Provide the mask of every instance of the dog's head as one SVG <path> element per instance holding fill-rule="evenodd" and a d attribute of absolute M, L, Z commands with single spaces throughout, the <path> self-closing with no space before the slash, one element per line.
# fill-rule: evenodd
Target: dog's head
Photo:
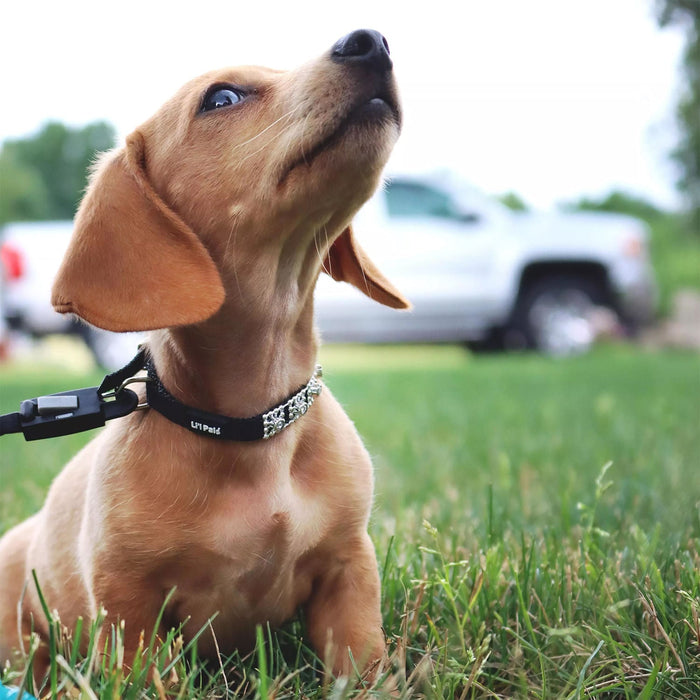
<path fill-rule="evenodd" d="M 73 238 L 54 285 L 52 302 L 59 312 L 72 312 L 96 326 L 115 331 L 142 330 L 194 324 L 215 315 L 227 296 L 234 294 L 248 274 L 272 274 L 277 281 L 294 277 L 314 280 L 321 266 L 336 279 L 350 282 L 378 302 L 400 309 L 409 305 L 375 267 L 355 242 L 350 225 L 351 217 L 375 189 L 400 129 L 400 110 L 386 41 L 377 32 L 359 30 L 338 41 L 323 57 L 289 73 L 251 66 L 211 72 L 187 83 L 161 110 L 128 137 L 125 148 L 106 154 L 98 164 L 77 215 Z"/>

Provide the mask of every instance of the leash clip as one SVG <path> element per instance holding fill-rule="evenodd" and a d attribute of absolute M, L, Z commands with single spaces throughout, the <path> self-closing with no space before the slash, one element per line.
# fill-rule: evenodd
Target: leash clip
<path fill-rule="evenodd" d="M 117 397 L 129 384 L 136 383 L 142 383 L 146 384 L 152 382 L 152 378 L 145 376 L 134 376 L 126 379 L 116 388 L 101 392 L 100 395 L 102 399 L 108 401 Z M 134 410 L 139 411 L 150 408 L 146 399 L 144 401 L 137 404 Z"/>
<path fill-rule="evenodd" d="M 139 396 L 127 386 L 138 381 L 142 383 L 151 381 L 149 377 L 133 375 L 143 369 L 146 355 L 146 348 L 141 346 L 136 357 L 123 368 L 106 376 L 99 387 L 91 387 L 52 394 L 22 401 L 18 412 L 0 415 L 0 435 L 22 432 L 27 441 L 56 437 L 85 431 L 104 426 L 106 421 L 125 416 L 137 410 L 148 408 L 147 402 L 139 403 Z"/>
<path fill-rule="evenodd" d="M 21 404 L 19 414 L 19 429 L 27 441 L 56 437 L 81 432 L 103 426 L 107 420 L 124 416 L 136 410 L 139 398 L 131 389 L 125 389 L 115 395 L 111 400 L 105 401 L 96 386 L 24 400 Z"/>

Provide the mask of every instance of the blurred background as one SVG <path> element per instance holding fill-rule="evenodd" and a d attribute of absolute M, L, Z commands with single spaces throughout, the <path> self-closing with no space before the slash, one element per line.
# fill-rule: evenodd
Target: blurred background
<path fill-rule="evenodd" d="M 249 62 L 289 69 L 324 52 L 349 31 L 370 26 L 387 36 L 403 98 L 404 130 L 387 169 L 388 183 L 358 214 L 354 230 L 374 260 L 414 304 L 413 313 L 390 312 L 322 275 L 316 300 L 325 381 L 356 424 L 376 465 L 376 496 L 370 528 L 382 570 L 384 628 L 417 684 L 433 670 L 431 697 L 545 697 L 700 697 L 698 639 L 700 530 L 700 5 L 697 0 L 516 0 L 406 3 L 390 0 L 263 2 L 23 2 L 8 0 L 0 12 L 3 95 L 0 123 L 0 414 L 16 410 L 22 399 L 100 383 L 105 372 L 129 360 L 140 338 L 104 333 L 53 313 L 48 298 L 94 154 L 118 144 L 192 76 L 216 67 Z M 39 509 L 55 473 L 93 436 L 88 432 L 34 443 L 8 435 L 0 445 L 0 533 Z M 297 682 L 297 664 L 279 676 L 274 692 Z"/>
<path fill-rule="evenodd" d="M 379 29 L 389 40 L 404 104 L 405 128 L 388 168 L 389 186 L 361 211 L 356 228 L 364 246 L 415 305 L 413 314 L 386 313 L 347 287 L 320 280 L 316 312 L 326 342 L 449 342 L 489 351 L 532 349 L 552 355 L 582 353 L 599 340 L 628 340 L 654 346 L 700 347 L 700 10 L 693 0 L 628 0 L 563 3 L 557 0 L 430 3 L 429 12 L 409 12 L 401 2 L 354 2 L 335 12 L 326 3 L 310 1 L 273 7 L 204 0 L 192 5 L 122 2 L 118 7 L 79 1 L 41 6 L 13 3 L 3 9 L 3 39 L 0 44 L 5 100 L 0 129 L 0 233 L 2 284 L 0 288 L 0 357 L 8 359 L 65 348 L 64 339 L 71 335 L 72 354 L 111 369 L 127 360 L 139 338 L 116 337 L 57 316 L 48 305 L 49 288 L 71 231 L 71 222 L 95 153 L 112 147 L 161 105 L 188 78 L 220 65 L 254 63 L 289 69 L 327 50 L 335 40 L 359 26 Z"/>

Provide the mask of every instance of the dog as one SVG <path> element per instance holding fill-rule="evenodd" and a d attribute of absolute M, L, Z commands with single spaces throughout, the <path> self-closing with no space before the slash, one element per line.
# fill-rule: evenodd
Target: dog
<path fill-rule="evenodd" d="M 359 247 L 352 230 L 352 217 L 376 188 L 401 126 L 401 112 L 387 42 L 377 31 L 358 30 L 340 40 L 321 57 L 289 72 L 251 66 L 213 71 L 191 81 L 127 139 L 124 147 L 104 155 L 97 163 L 77 215 L 73 237 L 54 284 L 52 299 L 55 309 L 110 331 L 149 331 L 148 355 L 162 387 L 177 401 L 194 409 L 244 419 L 276 406 L 299 387 L 315 385 L 315 400 L 300 416 L 267 439 L 241 441 L 216 439 L 207 423 L 194 420 L 188 430 L 151 408 L 111 422 L 58 474 L 39 513 L 7 532 L 0 542 L 0 663 L 25 644 L 32 628 L 45 643 L 49 632 L 30 573 L 34 571 L 48 606 L 70 630 L 79 618 L 94 619 L 103 606 L 109 623 L 124 623 L 125 662 L 134 661 L 141 634 L 160 634 L 180 623 L 189 639 L 211 620 L 214 635 L 201 635 L 197 648 L 203 658 L 252 647 L 257 624 L 279 625 L 303 609 L 310 641 L 333 674 L 350 674 L 354 663 L 371 675 L 386 654 L 376 557 L 367 529 L 373 494 L 373 474 L 369 455 L 348 416 L 314 372 L 319 342 L 313 319 L 313 288 L 321 272 L 354 286 L 379 303 L 401 310 L 411 305 Z M 35 668 L 47 669 L 48 653 L 44 643 L 35 657 Z M 164 605 L 161 628 L 153 628 Z"/>

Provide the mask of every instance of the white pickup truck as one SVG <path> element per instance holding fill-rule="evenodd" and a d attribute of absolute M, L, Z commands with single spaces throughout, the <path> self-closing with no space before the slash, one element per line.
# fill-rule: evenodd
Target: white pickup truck
<path fill-rule="evenodd" d="M 427 175 L 394 175 L 357 215 L 353 229 L 364 248 L 380 268 L 414 305 L 413 311 L 399 313 L 374 304 L 347 285 L 337 285 L 322 275 L 316 294 L 316 315 L 325 340 L 465 342 L 495 348 L 534 348 L 549 354 L 569 354 L 587 349 L 594 337 L 593 321 L 599 306 L 613 310 L 623 327 L 631 331 L 653 318 L 658 294 L 648 253 L 648 232 L 646 224 L 636 218 L 608 213 L 516 213 L 448 173 Z"/>
<path fill-rule="evenodd" d="M 462 342 L 538 349 L 549 354 L 566 354 L 587 349 L 593 338 L 589 316 L 595 307 L 609 307 L 630 330 L 652 318 L 657 294 L 647 250 L 648 231 L 641 221 L 625 216 L 606 214 L 553 214 L 515 213 L 448 174 L 414 176 L 396 176 L 366 204 L 356 218 L 354 228 L 359 241 L 379 267 L 414 304 L 411 312 L 397 312 L 373 303 L 350 286 L 336 283 L 322 274 L 315 297 L 317 320 L 324 340 L 351 342 Z M 4 314 L 10 326 L 39 336 L 51 333 L 78 333 L 85 339 L 100 364 L 111 369 L 129 360 L 139 338 L 129 334 L 109 334 L 55 313 L 49 304 L 50 288 L 72 230 L 72 222 L 8 223 L 0 234 L 0 251 L 4 269 Z"/>

